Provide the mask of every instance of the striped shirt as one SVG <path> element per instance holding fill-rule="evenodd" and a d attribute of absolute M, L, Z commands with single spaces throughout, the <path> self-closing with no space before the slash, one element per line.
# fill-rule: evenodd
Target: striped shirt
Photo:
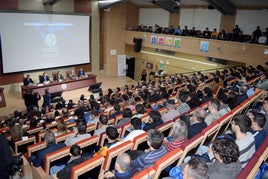
<path fill-rule="evenodd" d="M 185 139 L 182 139 L 178 140 L 173 140 L 166 144 L 166 150 L 169 152 L 173 150 L 182 146 L 182 144 L 187 140 Z"/>
<path fill-rule="evenodd" d="M 186 103 L 183 103 L 181 104 L 175 109 L 178 110 L 180 114 L 182 114 L 191 110 L 190 106 Z"/>
<path fill-rule="evenodd" d="M 255 152 L 255 141 L 253 135 L 249 132 L 247 132 L 245 137 L 241 139 L 238 139 L 235 141 L 239 148 L 240 154 L 240 155 L 239 159 L 242 165 L 242 168 L 244 168 Z"/>

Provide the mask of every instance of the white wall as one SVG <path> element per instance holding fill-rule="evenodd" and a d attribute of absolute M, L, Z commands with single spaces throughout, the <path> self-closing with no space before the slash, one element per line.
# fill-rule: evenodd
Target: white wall
<path fill-rule="evenodd" d="M 168 27 L 169 21 L 169 12 L 163 9 L 159 8 L 141 8 L 139 12 L 139 24 L 143 24 L 143 25 L 155 27 L 153 26 L 156 24 L 160 25 L 160 27 Z"/>
<path fill-rule="evenodd" d="M 241 30 L 242 32 L 243 30 L 243 34 L 247 34 L 251 35 L 254 30 L 255 30 L 257 26 L 260 26 L 262 31 L 263 32 L 264 32 L 266 27 L 268 27 L 268 11 L 260 10 L 238 10 L 237 12 L 235 24 L 238 24 Z"/>

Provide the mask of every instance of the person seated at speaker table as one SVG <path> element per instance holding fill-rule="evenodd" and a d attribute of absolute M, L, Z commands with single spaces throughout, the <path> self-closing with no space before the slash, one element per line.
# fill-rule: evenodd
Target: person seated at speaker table
<path fill-rule="evenodd" d="M 74 70 L 71 70 L 68 75 L 70 79 L 77 79 L 78 78 L 77 74 L 75 74 Z"/>
<path fill-rule="evenodd" d="M 64 81 L 65 79 L 63 75 L 62 75 L 60 71 L 56 71 L 58 72 L 53 76 L 53 80 L 56 81 L 61 82 L 59 81 Z"/>
<path fill-rule="evenodd" d="M 50 80 L 46 72 L 45 71 L 41 77 L 40 75 L 40 83 L 45 83 L 46 84 L 50 83 Z"/>
<path fill-rule="evenodd" d="M 28 84 L 33 84 L 34 82 L 30 77 L 29 73 L 26 77 L 27 78 L 24 78 L 23 82 L 25 86 L 30 85 Z"/>
<path fill-rule="evenodd" d="M 88 75 L 84 72 L 83 68 L 80 68 L 77 74 L 78 77 L 87 77 Z"/>
<path fill-rule="evenodd" d="M 64 143 L 60 143 L 56 144 L 55 136 L 53 132 L 51 130 L 47 130 L 44 136 L 44 137 L 46 144 L 46 148 L 43 149 L 37 152 L 36 156 L 33 155 L 29 157 L 29 163 L 31 164 L 35 167 L 43 166 L 41 167 L 44 168 L 44 158 L 46 154 L 53 152 L 62 148 L 66 146 Z"/>

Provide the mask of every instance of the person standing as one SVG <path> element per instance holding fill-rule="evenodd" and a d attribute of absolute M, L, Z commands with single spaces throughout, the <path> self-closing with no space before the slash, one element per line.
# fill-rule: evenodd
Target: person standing
<path fill-rule="evenodd" d="M 141 74 L 141 81 L 146 81 L 147 73 L 145 69 L 144 69 Z"/>
<path fill-rule="evenodd" d="M 25 86 L 27 86 L 32 83 L 33 83 L 35 82 L 31 79 L 29 74 L 25 77 L 27 78 L 24 78 L 23 82 Z"/>
<path fill-rule="evenodd" d="M 51 95 L 48 89 L 45 89 L 45 94 L 43 96 L 43 103 L 42 108 L 48 109 L 49 110 L 50 109 L 51 99 Z"/>

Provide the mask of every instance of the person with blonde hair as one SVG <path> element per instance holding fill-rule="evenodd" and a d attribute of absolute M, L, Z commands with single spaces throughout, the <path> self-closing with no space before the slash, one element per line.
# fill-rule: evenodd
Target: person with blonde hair
<path fill-rule="evenodd" d="M 57 136 L 63 134 L 67 132 L 67 128 L 66 121 L 65 123 L 63 119 L 59 119 L 57 122 L 57 131 L 54 133 L 56 137 Z"/>
<path fill-rule="evenodd" d="M 166 150 L 169 152 L 177 148 L 181 147 L 181 146 L 187 139 L 187 135 L 188 131 L 187 130 L 187 126 L 185 122 L 183 121 L 176 121 L 173 125 L 170 132 L 169 136 L 165 138 L 165 141 L 169 142 L 166 145 Z"/>

